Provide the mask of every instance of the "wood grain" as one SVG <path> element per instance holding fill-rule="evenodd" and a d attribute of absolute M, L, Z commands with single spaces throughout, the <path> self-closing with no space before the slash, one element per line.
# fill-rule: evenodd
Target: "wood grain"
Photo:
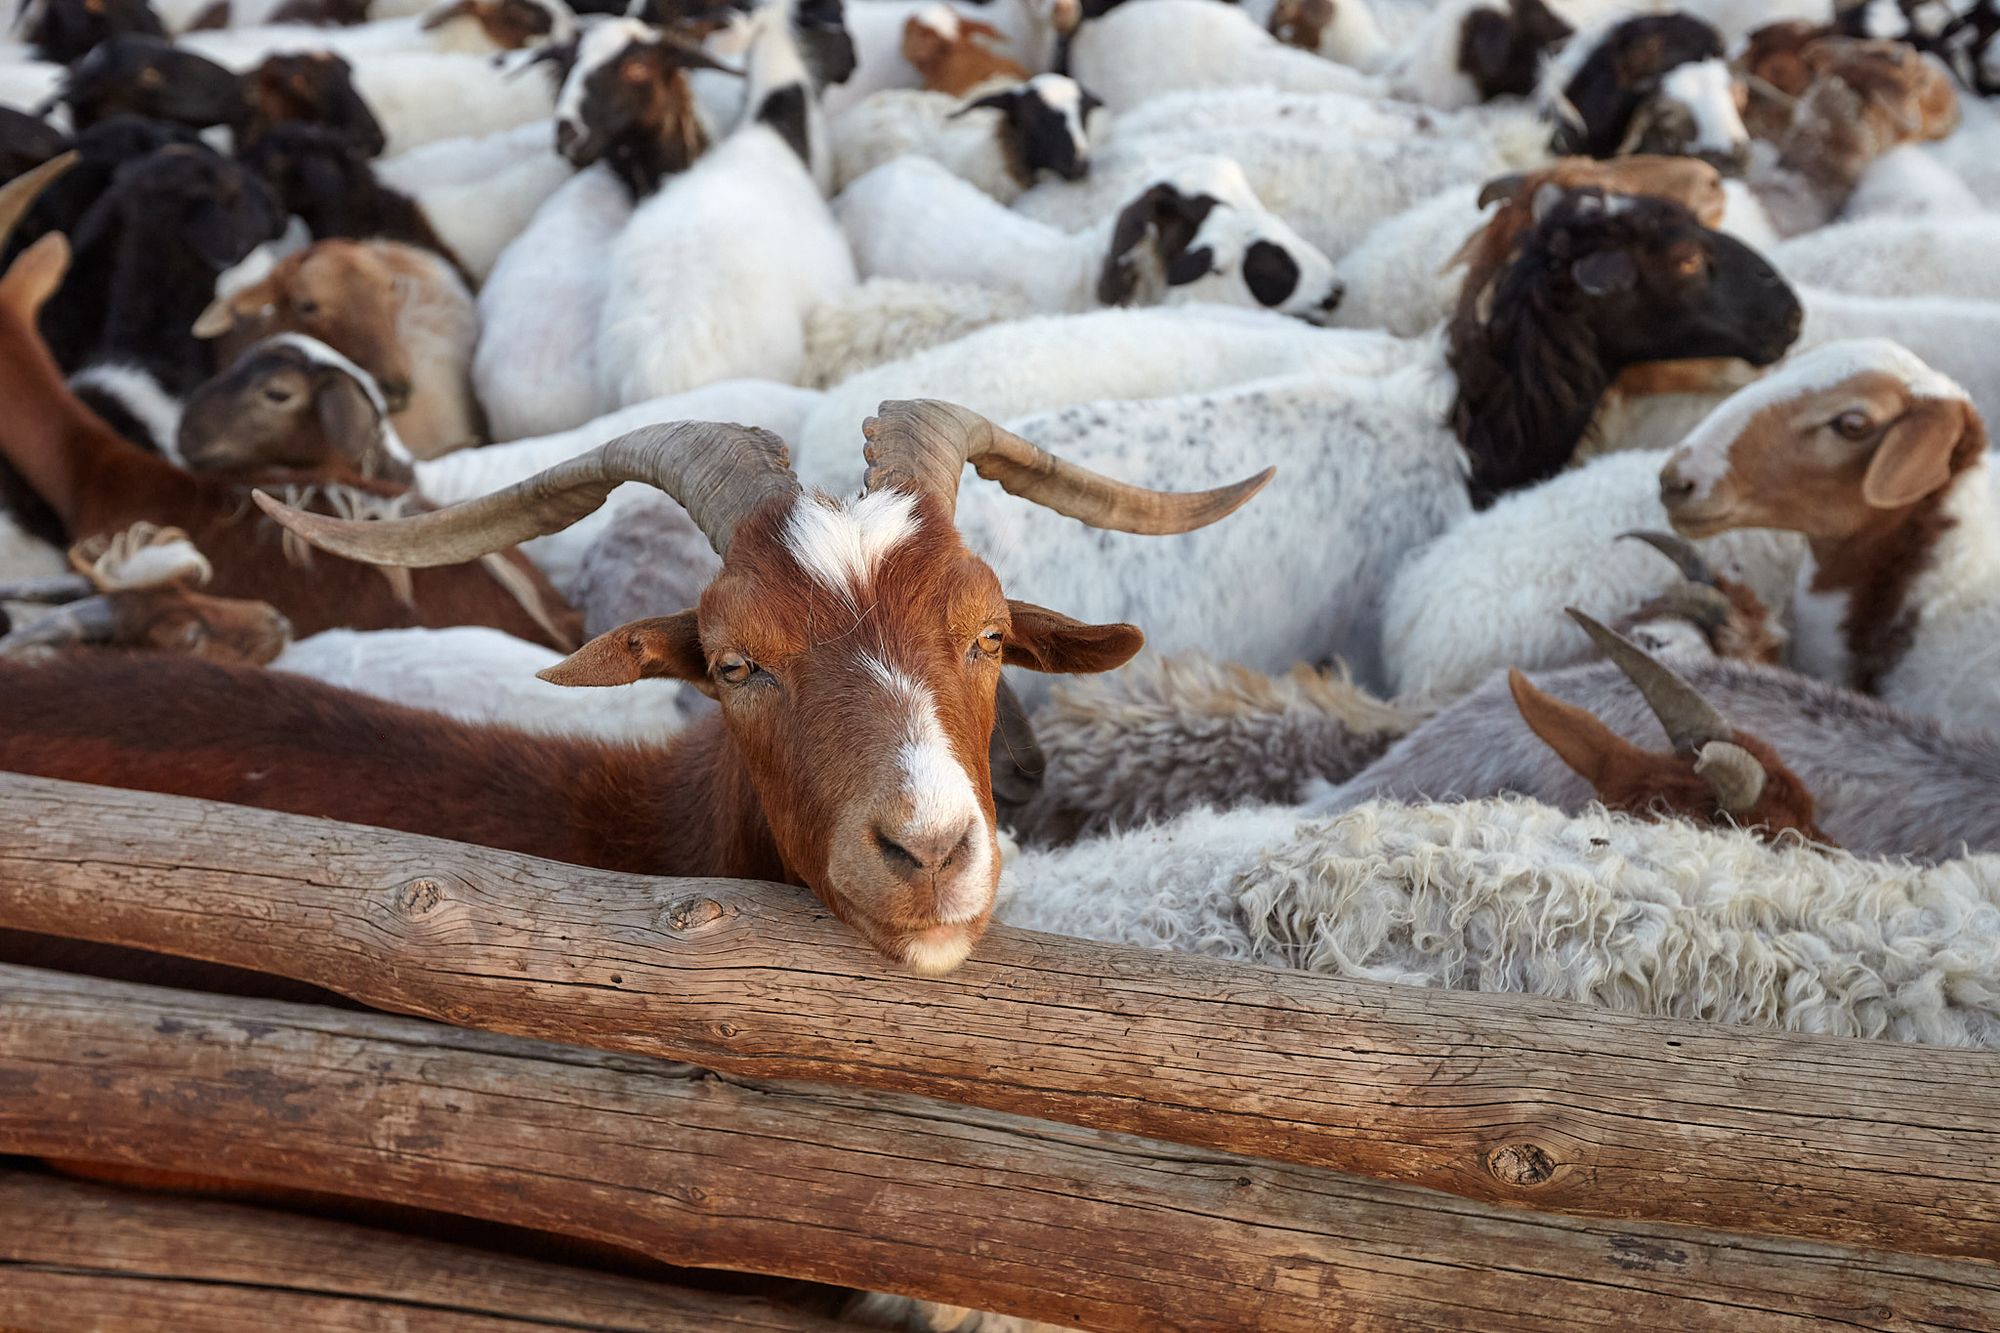
<path fill-rule="evenodd" d="M 1461 994 L 1352 982 L 996 929 L 967 966 L 944 980 L 898 975 L 800 890 L 730 881 L 672 881 L 613 875 L 395 833 L 174 798 L 12 776 L 0 782 L 0 925 L 149 948 L 296 977 L 386 1009 L 524 1035 L 694 1062 L 727 1072 L 922 1094 L 969 1105 L 1441 1189 L 1465 1197 L 1588 1216 L 1702 1225 L 1946 1256 L 2000 1257 L 2000 1055 L 1665 1021 L 1522 996 Z"/>
<path fill-rule="evenodd" d="M 537 1329 L 667 1333 L 830 1333 L 842 1326 L 760 1300 L 707 1293 L 489 1253 L 358 1226 L 221 1202 L 154 1197 L 15 1171 L 0 1171 L 0 1327 L 31 1333 L 225 1333 L 263 1333 L 284 1327 L 316 1331 L 407 1330 L 411 1333 L 501 1333 Z"/>
<path fill-rule="evenodd" d="M 194 1169 L 508 1221 L 638 1249 L 675 1265 L 713 1265 L 888 1290 L 1101 1330 L 1399 1328 L 1547 1329 L 1606 1326 L 1717 1330 L 2000 1327 L 2000 1268 L 1672 1227 L 1631 1227 L 1479 1205 L 1437 1193 L 893 1095 L 721 1078 L 692 1068 L 371 1015 L 170 991 L 0 967 L 0 1072 L 0 1149 Z"/>

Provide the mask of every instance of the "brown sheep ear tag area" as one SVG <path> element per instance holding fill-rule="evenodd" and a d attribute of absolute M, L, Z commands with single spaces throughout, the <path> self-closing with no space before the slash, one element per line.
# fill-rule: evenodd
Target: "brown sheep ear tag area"
<path fill-rule="evenodd" d="M 1601 794 L 1605 780 L 1617 764 L 1648 763 L 1652 758 L 1617 734 L 1595 716 L 1580 708 L 1556 699 L 1535 687 L 1519 669 L 1509 668 L 1508 679 L 1510 691 L 1526 724 L 1562 761 Z"/>
<path fill-rule="evenodd" d="M 0 302 L 22 320 L 31 323 L 38 317 L 41 308 L 61 285 L 70 265 L 71 253 L 67 238 L 59 232 L 51 232 L 41 237 L 20 254 L 0 280 Z"/>
<path fill-rule="evenodd" d="M 1871 459 L 1862 483 L 1862 498 L 1874 508 L 1891 509 L 1906 507 L 1946 484 L 1951 478 L 1950 460 L 1967 425 L 1966 416 L 1972 410 L 1969 405 L 1952 399 L 1925 399 L 1889 427 Z"/>
<path fill-rule="evenodd" d="M 565 687 L 604 687 L 622 685 L 653 677 L 685 680 L 712 694 L 699 637 L 698 612 L 691 609 L 672 616 L 635 621 L 595 637 L 559 663 L 537 673 L 538 678 Z"/>

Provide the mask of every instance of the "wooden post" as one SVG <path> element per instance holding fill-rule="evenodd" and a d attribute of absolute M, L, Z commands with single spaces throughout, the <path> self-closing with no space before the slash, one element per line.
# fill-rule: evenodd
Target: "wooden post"
<path fill-rule="evenodd" d="M 885 1094 L 724 1079 L 690 1068 L 326 1008 L 228 999 L 0 967 L 0 1149 L 202 1171 L 503 1220 L 637 1249 L 677 1265 L 717 1265 L 911 1294 L 1102 1330 L 1449 1326 L 1513 1331 L 1601 1326 L 1728 1330 L 2000 1324 L 2000 1268 L 1673 1227 L 1627 1227 L 1474 1204 L 1436 1193 Z"/>
<path fill-rule="evenodd" d="M 0 1169 L 0 1328 L 135 1333 L 175 1330 L 409 1330 L 413 1333 L 497 1333 L 553 1329 L 674 1333 L 836 1333 L 837 1323 L 761 1300 L 721 1295 L 526 1260 L 331 1221 L 218 1202 L 157 1197 Z"/>
<path fill-rule="evenodd" d="M 696 1062 L 737 1074 L 805 1079 L 895 1091 L 1426 1186 L 1471 1198 L 1592 1216 L 1711 1226 L 1946 1256 L 2000 1257 L 2000 1055 L 1642 1018 L 1529 997 L 1455 993 L 1344 981 L 997 929 L 968 965 L 944 980 L 897 975 L 803 892 L 779 886 L 618 876 L 376 829 L 175 798 L 18 777 L 0 782 L 0 925 L 149 948 L 297 977 L 380 1007 L 524 1035 Z"/>

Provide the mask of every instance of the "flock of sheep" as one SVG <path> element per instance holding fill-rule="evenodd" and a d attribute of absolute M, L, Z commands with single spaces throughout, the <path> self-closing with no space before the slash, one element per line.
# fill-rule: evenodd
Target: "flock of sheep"
<path fill-rule="evenodd" d="M 754 875 L 803 883 L 893 960 L 930 972 L 962 963 L 988 921 L 1411 984 L 1545 993 L 1624 1009 L 1864 1036 L 2000 1047 L 2000 530 L 1984 423 L 2000 410 L 2000 125 L 1996 0 L 1274 0 L 749 0 L 568 5 L 551 0 L 27 0 L 0 55 L 0 603 L 0 767 L 327 815 L 650 873 Z"/>

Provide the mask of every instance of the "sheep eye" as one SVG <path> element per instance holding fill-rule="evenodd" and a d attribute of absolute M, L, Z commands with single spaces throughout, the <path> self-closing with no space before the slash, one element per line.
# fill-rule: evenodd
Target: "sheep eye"
<path fill-rule="evenodd" d="M 298 302 L 295 308 L 299 315 L 309 317 L 318 314 L 320 309 L 319 304 L 315 301 L 309 299 Z"/>
<path fill-rule="evenodd" d="M 266 401 L 278 405 L 282 405 L 289 402 L 291 398 L 289 391 L 275 387 L 267 387 L 262 390 L 262 395 Z"/>
<path fill-rule="evenodd" d="M 729 652 L 723 654 L 717 659 L 716 674 L 723 682 L 734 685 L 741 684 L 748 680 L 757 669 L 754 663 L 739 653 Z"/>
<path fill-rule="evenodd" d="M 1835 431 L 1846 440 L 1857 441 L 1865 438 L 1873 432 L 1873 422 L 1866 413 L 1858 410 L 1850 410 L 1839 415 L 1833 423 Z"/>
<path fill-rule="evenodd" d="M 1681 277 L 1694 277 L 1703 272 L 1706 266 L 1705 256 L 1698 249 L 1683 256 L 1675 263 L 1675 270 Z"/>

